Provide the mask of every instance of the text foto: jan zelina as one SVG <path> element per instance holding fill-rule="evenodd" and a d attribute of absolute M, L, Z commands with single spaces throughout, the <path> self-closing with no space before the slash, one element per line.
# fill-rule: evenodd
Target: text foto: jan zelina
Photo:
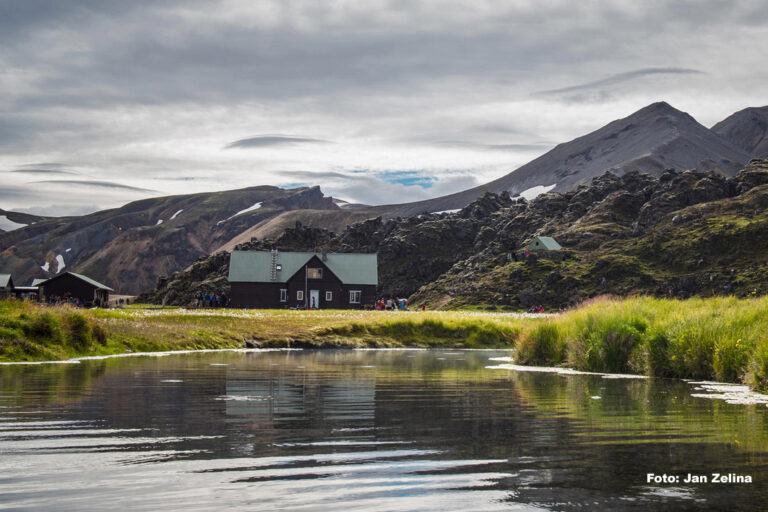
<path fill-rule="evenodd" d="M 688 484 L 704 483 L 723 484 L 746 483 L 752 483 L 752 475 L 743 475 L 732 473 L 713 473 L 708 474 L 696 474 L 688 473 L 683 476 L 677 475 L 647 473 L 646 483 L 650 483 L 661 484 L 665 483 L 670 484 L 677 484 L 681 483 Z"/>

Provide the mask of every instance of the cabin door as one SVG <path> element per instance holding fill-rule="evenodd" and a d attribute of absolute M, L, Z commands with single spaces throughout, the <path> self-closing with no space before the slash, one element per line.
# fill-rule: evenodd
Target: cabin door
<path fill-rule="evenodd" d="M 319 290 L 310 290 L 309 296 L 310 298 L 309 303 L 309 307 L 312 309 L 318 309 L 320 304 L 319 299 L 320 295 L 319 294 Z"/>

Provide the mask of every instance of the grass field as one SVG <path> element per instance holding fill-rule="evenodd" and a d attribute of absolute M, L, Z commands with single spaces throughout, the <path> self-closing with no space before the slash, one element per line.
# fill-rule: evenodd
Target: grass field
<path fill-rule="evenodd" d="M 523 320 L 520 314 L 487 314 L 468 312 L 400 312 L 358 311 L 224 310 L 165 308 L 134 306 L 123 309 L 101 310 L 77 310 L 66 307 L 46 307 L 14 301 L 1 301 L 0 306 L 0 361 L 54 360 L 84 355 L 99 355 L 132 352 L 245 347 L 378 347 L 429 346 L 512 348 L 518 338 Z M 70 335 L 69 325 L 74 318 L 88 330 L 97 333 L 76 342 Z"/>
<path fill-rule="evenodd" d="M 114 310 L 75 310 L 64 307 L 46 307 L 13 301 L 0 301 L 0 361 L 25 361 L 63 359 L 78 356 L 132 352 L 245 347 L 324 347 L 335 348 L 420 346 L 425 347 L 515 348 L 517 363 L 568 367 L 599 372 L 640 373 L 654 376 L 692 378 L 747 383 L 754 389 L 768 393 L 768 297 L 692 299 L 683 301 L 642 297 L 619 300 L 614 298 L 599 298 L 563 314 L 540 317 L 510 313 L 490 313 L 463 311 L 427 312 L 239 310 L 208 310 L 160 309 L 140 306 Z"/>

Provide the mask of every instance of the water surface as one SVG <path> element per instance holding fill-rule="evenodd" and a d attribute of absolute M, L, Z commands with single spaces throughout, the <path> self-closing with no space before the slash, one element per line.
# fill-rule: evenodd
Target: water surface
<path fill-rule="evenodd" d="M 7 510 L 440 510 L 758 510 L 768 497 L 768 424 L 766 404 L 745 405 L 699 397 L 690 382 L 652 379 L 608 379 L 594 375 L 563 375 L 488 369 L 503 352 L 481 351 L 322 351 L 228 352 L 91 360 L 73 364 L 0 367 L 0 508 Z M 647 484 L 646 473 L 706 474 L 714 472 L 752 475 L 753 484 Z"/>

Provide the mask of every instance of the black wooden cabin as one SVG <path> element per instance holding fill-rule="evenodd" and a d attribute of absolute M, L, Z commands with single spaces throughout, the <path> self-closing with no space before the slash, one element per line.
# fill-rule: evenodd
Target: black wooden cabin
<path fill-rule="evenodd" d="M 82 306 L 107 306 L 109 301 L 109 293 L 113 291 L 111 288 L 88 277 L 83 275 L 70 272 L 64 272 L 39 284 L 39 295 L 41 301 L 53 301 L 57 300 L 66 301 L 77 298 Z"/>
<path fill-rule="evenodd" d="M 358 309 L 375 304 L 378 279 L 376 254 L 355 254 L 261 251 L 233 251 L 230 257 L 229 279 L 231 287 L 230 303 L 233 307 L 250 308 L 350 309 Z"/>

